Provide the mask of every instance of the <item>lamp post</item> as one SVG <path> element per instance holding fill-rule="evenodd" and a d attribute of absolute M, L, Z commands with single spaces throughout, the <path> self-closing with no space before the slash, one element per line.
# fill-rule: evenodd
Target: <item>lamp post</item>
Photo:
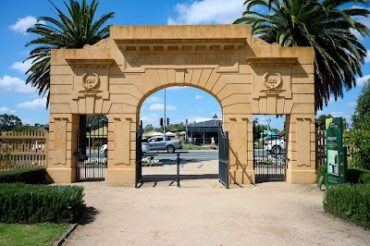
<path fill-rule="evenodd" d="M 164 132 L 163 133 L 165 138 L 166 134 L 167 121 L 166 112 L 166 87 L 164 90 L 164 116 L 163 120 L 164 118 L 163 129 Z"/>

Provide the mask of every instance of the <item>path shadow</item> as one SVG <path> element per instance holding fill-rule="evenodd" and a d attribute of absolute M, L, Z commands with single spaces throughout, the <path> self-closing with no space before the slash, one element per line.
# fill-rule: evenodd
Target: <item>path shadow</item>
<path fill-rule="evenodd" d="M 143 182 L 153 182 L 168 181 L 172 181 L 176 180 L 177 176 L 175 175 L 143 175 Z M 218 179 L 218 174 L 203 174 L 195 175 L 193 174 L 189 175 L 183 174 L 185 175 L 181 175 L 181 181 L 184 180 L 192 180 L 211 179 Z"/>
<path fill-rule="evenodd" d="M 99 212 L 96 208 L 92 207 L 87 207 L 85 212 L 83 216 L 82 216 L 78 222 L 79 225 L 84 225 L 89 224 L 95 221 L 97 216 L 99 213 Z"/>

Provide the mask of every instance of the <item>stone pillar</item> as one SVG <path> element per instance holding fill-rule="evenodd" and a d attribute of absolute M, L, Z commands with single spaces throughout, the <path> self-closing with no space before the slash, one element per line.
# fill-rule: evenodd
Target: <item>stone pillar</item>
<path fill-rule="evenodd" d="M 306 184 L 315 183 L 316 178 L 315 163 L 315 148 L 316 144 L 315 125 L 315 120 L 314 115 L 300 116 L 302 115 L 288 115 L 286 119 L 286 133 L 287 155 L 287 177 L 286 179 L 288 183 L 297 184 Z"/>
<path fill-rule="evenodd" d="M 50 114 L 50 124 L 49 129 L 47 171 L 52 181 L 56 183 L 71 183 L 76 181 L 76 168 L 77 160 L 76 156 L 77 148 L 77 138 L 79 122 L 79 116 L 70 114 Z"/>
<path fill-rule="evenodd" d="M 247 116 L 230 117 L 226 116 L 224 118 L 224 124 L 223 129 L 229 133 L 229 156 L 230 178 L 230 184 L 244 184 L 255 183 L 255 177 L 253 167 L 253 125 L 252 116 L 249 115 Z"/>
<path fill-rule="evenodd" d="M 135 184 L 135 170 L 136 160 L 135 162 L 136 154 L 136 148 L 135 144 L 136 140 L 136 120 L 135 122 L 136 116 L 120 114 L 118 115 L 109 115 L 108 118 L 109 119 L 108 126 L 108 164 L 106 172 L 106 182 L 112 184 Z"/>

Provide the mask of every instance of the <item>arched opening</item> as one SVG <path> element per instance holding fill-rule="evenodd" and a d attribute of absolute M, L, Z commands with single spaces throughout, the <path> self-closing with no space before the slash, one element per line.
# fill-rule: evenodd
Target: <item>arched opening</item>
<path fill-rule="evenodd" d="M 222 109 L 220 104 L 214 96 L 203 90 L 190 86 L 172 86 L 164 88 L 161 88 L 148 94 L 139 105 L 138 113 L 138 136 L 142 146 L 137 145 L 137 157 L 139 161 L 137 164 L 136 172 L 141 174 L 141 185 L 154 186 L 160 185 L 165 186 L 177 184 L 178 172 L 180 172 L 181 186 L 217 185 L 219 176 L 219 132 L 222 127 Z M 178 165 L 178 159 L 180 156 L 180 165 Z"/>

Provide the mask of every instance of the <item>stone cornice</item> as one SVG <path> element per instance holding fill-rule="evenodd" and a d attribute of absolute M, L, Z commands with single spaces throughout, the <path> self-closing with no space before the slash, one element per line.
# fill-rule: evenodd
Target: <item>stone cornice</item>
<path fill-rule="evenodd" d="M 65 60 L 69 63 L 76 64 L 104 64 L 109 65 L 115 62 L 115 60 L 111 57 L 110 50 L 108 49 L 88 49 L 84 48 L 86 49 L 65 49 L 64 52 L 64 56 Z"/>
<path fill-rule="evenodd" d="M 252 65 L 256 64 L 261 64 L 265 65 L 270 64 L 287 64 L 291 65 L 294 64 L 298 64 L 298 58 L 296 57 L 247 57 L 246 60 L 248 64 Z"/>

